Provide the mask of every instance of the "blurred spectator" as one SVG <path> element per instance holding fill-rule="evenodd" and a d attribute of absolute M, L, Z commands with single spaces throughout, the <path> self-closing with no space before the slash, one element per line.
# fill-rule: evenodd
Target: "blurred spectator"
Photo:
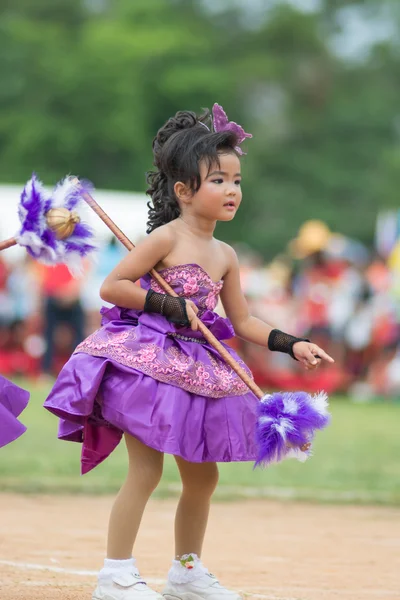
<path fill-rule="evenodd" d="M 14 309 L 11 295 L 8 286 L 8 280 L 10 272 L 9 268 L 0 255 L 0 327 L 3 335 L 9 325 L 13 322 L 14 318 Z"/>
<path fill-rule="evenodd" d="M 42 265 L 40 274 L 41 284 L 41 290 L 43 297 L 43 307 L 45 350 L 42 363 L 42 367 L 44 375 L 52 375 L 55 367 L 54 361 L 55 349 L 57 345 L 63 348 L 69 345 L 70 353 L 85 338 L 85 317 L 80 297 L 82 279 L 75 279 L 65 265 L 47 266 Z M 71 335 L 68 339 L 68 329 Z M 68 327 L 61 329 L 61 325 Z"/>

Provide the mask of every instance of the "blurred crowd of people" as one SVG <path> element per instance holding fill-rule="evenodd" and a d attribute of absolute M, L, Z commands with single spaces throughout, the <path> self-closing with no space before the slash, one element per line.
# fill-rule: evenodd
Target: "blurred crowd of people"
<path fill-rule="evenodd" d="M 309 221 L 302 226 L 296 239 L 289 244 L 286 252 L 267 264 L 246 248 L 237 248 L 240 257 L 242 285 L 252 313 L 274 326 L 296 335 L 311 339 L 335 358 L 335 364 L 320 368 L 317 372 L 309 373 L 289 357 L 245 342 L 237 338 L 231 341 L 252 370 L 258 384 L 268 389 L 302 389 L 313 391 L 323 389 L 330 393 L 348 393 L 357 400 L 367 400 L 379 396 L 396 398 L 400 393 L 400 299 L 397 272 L 400 251 L 395 248 L 389 257 L 373 254 L 358 242 L 330 232 L 326 225 L 317 221 Z M 103 247 L 95 264 L 87 264 L 82 278 L 74 279 L 65 266 L 47 267 L 34 261 L 27 255 L 21 261 L 10 264 L 6 262 L 6 253 L 0 254 L 0 372 L 6 376 L 21 375 L 35 377 L 53 377 L 79 342 L 100 325 L 99 310 L 102 304 L 99 294 L 100 284 L 126 252 L 114 239 Z"/>
<path fill-rule="evenodd" d="M 34 260 L 27 254 L 20 260 L 6 263 L 6 252 L 0 254 L 0 373 L 6 376 L 20 375 L 46 378 L 55 376 L 78 343 L 100 325 L 100 309 L 103 304 L 99 295 L 100 286 L 107 275 L 126 253 L 123 247 L 113 238 L 99 252 L 94 262 L 87 261 L 83 266 L 83 273 L 78 277 L 74 277 L 65 265 L 47 266 Z"/>
<path fill-rule="evenodd" d="M 287 254 L 278 257 L 269 264 L 262 264 L 255 256 L 242 254 L 242 282 L 252 313 L 283 330 L 315 342 L 335 359 L 335 365 L 322 365 L 318 371 L 309 373 L 287 356 L 237 341 L 245 360 L 251 367 L 257 381 L 262 387 L 288 390 L 301 389 L 316 391 L 323 389 L 330 393 L 348 393 L 356 400 L 367 400 L 378 397 L 397 397 L 400 393 L 400 298 L 397 280 L 398 267 L 394 252 L 386 258 L 368 251 L 362 244 L 339 235 L 333 235 L 322 222 L 307 222 L 300 230 L 298 237 L 289 244 Z"/>

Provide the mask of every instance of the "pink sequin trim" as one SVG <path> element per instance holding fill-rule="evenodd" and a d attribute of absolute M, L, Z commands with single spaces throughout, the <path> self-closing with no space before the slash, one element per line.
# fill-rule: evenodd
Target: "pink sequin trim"
<path fill-rule="evenodd" d="M 109 333 L 100 328 L 75 348 L 75 352 L 82 352 L 95 356 L 112 359 L 121 364 L 135 369 L 159 381 L 179 387 L 191 393 L 207 397 L 218 398 L 229 396 L 238 396 L 248 393 L 248 388 L 232 369 L 203 346 L 201 347 L 204 352 L 204 361 L 195 360 L 182 350 L 178 344 L 165 349 L 153 343 L 144 344 L 137 341 L 137 337 L 134 328 L 119 334 Z M 240 360 L 241 366 L 249 372 L 245 364 Z M 187 345 L 194 342 L 182 342 Z"/>

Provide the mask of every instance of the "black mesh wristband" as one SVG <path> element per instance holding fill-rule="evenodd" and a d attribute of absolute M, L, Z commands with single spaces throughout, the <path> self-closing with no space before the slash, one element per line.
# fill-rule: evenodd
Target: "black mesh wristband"
<path fill-rule="evenodd" d="M 166 294 L 158 293 L 150 289 L 147 293 L 144 308 L 144 312 L 161 314 L 170 322 L 188 327 L 191 325 L 187 314 L 185 298 L 171 296 Z"/>
<path fill-rule="evenodd" d="M 268 346 L 269 350 L 273 351 L 277 351 L 289 354 L 293 359 L 297 360 L 293 352 L 293 345 L 298 342 L 304 341 L 306 342 L 310 342 L 310 340 L 303 338 L 299 338 L 283 332 L 277 329 L 273 329 L 270 333 L 268 340 Z"/>

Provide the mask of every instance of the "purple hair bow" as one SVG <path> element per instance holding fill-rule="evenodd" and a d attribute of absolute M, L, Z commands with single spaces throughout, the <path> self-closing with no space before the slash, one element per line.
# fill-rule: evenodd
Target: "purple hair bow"
<path fill-rule="evenodd" d="M 213 120 L 213 128 L 215 132 L 227 131 L 231 131 L 235 133 L 238 139 L 238 144 L 240 144 L 247 138 L 253 138 L 252 134 L 246 133 L 242 127 L 235 122 L 229 121 L 227 116 L 224 110 L 219 104 L 215 103 L 212 110 Z M 236 151 L 241 155 L 245 154 L 240 147 L 241 146 L 236 146 Z"/>

